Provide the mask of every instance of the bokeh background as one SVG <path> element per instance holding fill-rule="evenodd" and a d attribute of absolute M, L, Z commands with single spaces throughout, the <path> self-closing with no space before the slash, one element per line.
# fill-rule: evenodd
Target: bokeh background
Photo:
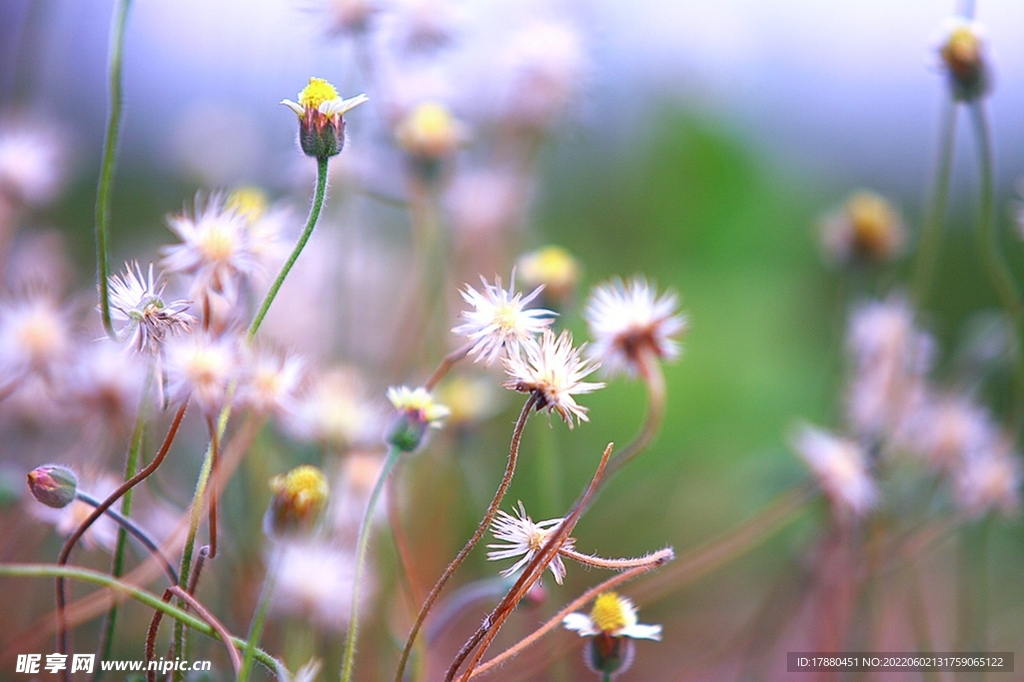
<path fill-rule="evenodd" d="M 518 252 L 552 242 L 568 248 L 585 267 L 580 297 L 564 311 L 565 324 L 584 336 L 579 306 L 589 285 L 614 275 L 641 273 L 678 293 L 691 323 L 682 360 L 668 367 L 668 418 L 652 449 L 612 482 L 578 528 L 579 546 L 612 556 L 632 556 L 669 544 L 680 554 L 749 518 L 809 475 L 787 444 L 797 419 L 837 426 L 842 407 L 844 325 L 852 300 L 900 288 L 910 271 L 906 261 L 852 280 L 823 259 L 816 228 L 820 217 L 860 186 L 889 196 L 913 232 L 920 224 L 934 170 L 939 112 L 947 92 L 934 55 L 935 35 L 952 2 L 690 2 L 453 2 L 409 0 L 387 9 L 375 49 L 392 50 L 417 21 L 449 31 L 452 39 L 429 59 L 408 58 L 385 76 L 397 102 L 437 96 L 465 121 L 484 119 L 501 97 L 501 62 L 514 35 L 540 17 L 572 25 L 579 38 L 570 102 L 540 149 L 525 217 L 511 249 L 480 268 L 483 275 L 506 274 Z M 311 0 L 238 2 L 140 0 L 132 9 L 126 44 L 125 119 L 113 208 L 114 264 L 170 240 L 163 221 L 199 191 L 252 183 L 303 208 L 312 166 L 294 148 L 294 117 L 276 101 L 293 97 L 311 73 L 328 78 L 346 95 L 367 90 L 372 102 L 349 117 L 350 172 L 384 195 L 402 191 L 396 154 L 375 152 L 389 143 L 352 39 L 328 35 L 329 5 Z M 785 679 L 785 650 L 806 642 L 811 622 L 799 600 L 828 511 L 818 500 L 783 532 L 715 574 L 642 603 L 641 620 L 666 627 L 662 645 L 641 643 L 630 679 Z M 30 227 L 58 227 L 67 238 L 84 289 L 92 283 L 92 214 L 106 108 L 106 59 L 112 3 L 0 2 L 0 110 L 30 114 L 57 125 L 68 141 L 68 184 L 58 201 L 31 214 Z M 468 433 L 444 436 L 447 455 L 430 450 L 407 466 L 406 510 L 412 546 L 433 576 L 469 533 L 503 465 L 502 447 L 518 407 L 504 395 L 496 415 Z M 521 466 L 507 500 L 528 499 L 535 519 L 561 515 L 584 485 L 606 441 L 626 442 L 644 417 L 643 387 L 618 380 L 583 401 L 592 421 L 573 431 L 537 418 L 529 427 Z M 932 308 L 923 312 L 945 358 L 954 356 L 997 303 L 978 264 L 971 233 L 977 204 L 977 158 L 965 125 L 956 148 L 951 206 Z M 1014 271 L 1024 272 L 1019 230 L 1014 221 L 1017 182 L 1024 174 L 1024 53 L 1018 49 L 1024 4 L 1005 0 L 977 3 L 992 49 L 996 85 L 988 102 L 995 133 L 997 218 Z M 990 650 L 1020 650 L 1024 591 L 1020 579 L 1024 542 L 1020 520 L 999 520 L 990 524 L 987 567 L 988 641 Z M 957 538 L 953 534 L 929 546 L 921 563 L 937 649 L 953 650 L 958 580 Z M 861 606 L 852 642 L 874 650 L 910 649 L 914 643 L 899 615 L 900 575 L 881 574 Z M 334 262 L 346 273 L 375 268 L 353 244 L 401 243 L 406 231 L 399 217 L 379 207 L 360 208 L 358 195 L 335 220 L 350 220 L 355 235 Z M 226 491 L 226 522 L 256 536 L 267 497 L 261 483 L 289 457 L 250 466 Z M 571 637 L 546 645 L 557 662 L 542 672 L 502 670 L 499 679 L 587 679 Z M 232 631 L 244 632 L 259 565 L 239 577 L 236 594 L 208 594 Z M 16 603 L 29 610 L 0 626 L 0 643 L 45 612 L 50 585 L 0 582 L 0 590 L 23 590 Z M 384 375 L 364 330 L 340 332 L 346 357 Z M 171 463 L 164 482 L 170 498 L 184 504 L 196 462 Z M 594 573 L 573 569 L 565 587 L 550 586 L 549 611 L 594 582 Z M 392 668 L 380 626 L 361 670 L 367 680 Z M 462 583 L 494 572 L 480 554 L 465 570 Z M 352 329 L 373 321 L 349 310 L 336 319 Z M 270 623 L 268 642 L 286 642 L 286 621 Z M 40 539 L 37 559 L 57 554 L 53 535 Z M 989 395 L 1000 414 L 1005 386 L 996 380 Z M 353 297 L 382 304 L 381 292 L 366 290 Z M 8 508 L 4 527 L 29 525 Z M 25 464 L 21 453 L 3 452 L 7 463 Z M 316 451 L 290 453 L 296 460 L 316 460 Z M 468 615 L 455 640 L 483 613 Z M 527 632 L 530 614 L 509 626 Z M 122 654 L 133 658 L 132 639 L 126 636 Z M 297 655 L 318 645 L 290 643 Z M 4 544 L 6 558 L 26 559 Z M 260 555 L 251 547 L 234 558 Z"/>

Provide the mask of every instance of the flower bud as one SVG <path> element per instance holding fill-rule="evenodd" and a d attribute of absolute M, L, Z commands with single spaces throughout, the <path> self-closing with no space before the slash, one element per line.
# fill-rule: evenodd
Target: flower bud
<path fill-rule="evenodd" d="M 518 276 L 526 289 L 534 289 L 540 286 L 544 286 L 542 293 L 544 307 L 560 307 L 570 300 L 580 279 L 581 269 L 579 262 L 568 250 L 556 245 L 548 245 L 523 255 L 519 259 L 517 265 Z"/>
<path fill-rule="evenodd" d="M 939 49 L 939 54 L 947 73 L 954 96 L 957 100 L 970 101 L 985 95 L 989 86 L 989 78 L 982 30 L 977 23 L 960 18 L 950 21 Z"/>
<path fill-rule="evenodd" d="M 425 102 L 415 107 L 399 124 L 396 130 L 396 140 L 400 148 L 408 154 L 414 171 L 422 175 L 425 180 L 431 181 L 437 177 L 441 169 L 442 162 L 453 154 L 458 147 L 466 141 L 467 135 L 464 125 L 454 118 L 446 107 L 436 102 Z"/>
<path fill-rule="evenodd" d="M 328 501 L 329 493 L 329 486 L 325 476 L 319 468 L 309 465 L 303 465 L 293 469 L 285 475 L 279 475 L 272 478 L 269 483 L 273 496 L 264 521 L 265 533 L 274 538 L 283 536 L 307 534 L 314 530 L 322 518 Z"/>
<path fill-rule="evenodd" d="M 78 482 L 77 476 L 68 468 L 55 465 L 45 465 L 30 471 L 27 475 L 28 486 L 34 498 L 47 506 L 59 509 L 65 507 L 75 500 Z"/>
<path fill-rule="evenodd" d="M 435 402 L 429 391 L 422 387 L 413 390 L 404 386 L 388 388 L 387 396 L 397 410 L 386 432 L 385 440 L 403 452 L 412 452 L 421 445 L 429 428 L 440 428 L 443 420 L 451 413 L 447 407 Z"/>
<path fill-rule="evenodd" d="M 347 99 L 340 98 L 335 87 L 323 79 L 311 77 L 309 83 L 299 94 L 297 103 L 286 99 L 280 102 L 293 110 L 299 118 L 299 139 L 300 147 L 306 155 L 320 159 L 340 154 L 344 143 L 344 124 L 343 115 L 353 108 L 367 101 L 367 97 L 363 94 Z"/>

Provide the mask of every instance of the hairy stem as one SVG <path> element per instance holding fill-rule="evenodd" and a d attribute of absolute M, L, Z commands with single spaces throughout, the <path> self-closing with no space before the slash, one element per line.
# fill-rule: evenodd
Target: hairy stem
<path fill-rule="evenodd" d="M 328 157 L 317 158 L 317 177 L 314 195 L 309 215 L 304 229 L 299 239 L 285 263 L 272 284 L 260 306 L 247 332 L 247 338 L 250 343 L 257 333 L 270 307 L 277 295 L 279 290 L 309 239 L 317 223 L 326 195 L 328 168 L 329 161 Z"/>
<path fill-rule="evenodd" d="M 450 370 L 455 364 L 465 358 L 473 347 L 473 343 L 470 342 L 454 350 L 446 355 L 424 385 L 427 391 L 431 391 Z"/>
<path fill-rule="evenodd" d="M 426 618 L 438 597 L 448 581 L 483 536 L 497 512 L 514 475 L 522 436 L 529 414 L 536 404 L 539 396 L 532 392 L 521 411 L 513 430 L 506 467 L 503 477 L 485 514 L 473 535 L 463 548 L 445 570 L 432 589 L 423 605 L 411 629 L 400 658 L 394 682 L 402 682 L 408 659 L 419 632 Z"/>
<path fill-rule="evenodd" d="M 356 566 L 353 587 L 352 603 L 340 679 L 344 682 L 349 682 L 353 675 L 355 648 L 358 631 L 359 602 L 361 585 L 374 511 L 392 470 L 402 455 L 402 451 L 392 445 L 369 498 L 359 531 L 356 553 Z"/>
<path fill-rule="evenodd" d="M 231 636 L 221 622 L 215 617 L 193 596 L 176 585 L 172 585 L 170 591 L 188 604 L 190 608 L 197 612 L 203 620 L 207 622 L 225 644 L 236 676 L 240 674 L 242 663 L 241 658 L 237 650 L 233 645 Z M 252 647 L 251 640 L 246 646 L 247 653 Z"/>
<path fill-rule="evenodd" d="M 590 567 L 619 571 L 629 570 L 650 565 L 656 563 L 660 564 L 665 562 L 664 552 L 672 553 L 671 549 L 664 549 L 641 557 L 628 559 L 609 559 L 581 553 L 569 547 L 564 546 L 559 549 L 558 553 L 564 557 Z"/>
<path fill-rule="evenodd" d="M 101 169 L 98 185 L 95 218 L 95 237 L 97 256 L 97 265 L 101 315 L 104 328 L 111 338 L 116 338 L 111 319 L 109 300 L 109 265 L 108 244 L 111 194 L 117 147 L 120 133 L 123 102 L 123 54 L 124 40 L 131 0 L 120 0 L 112 18 L 109 50 L 108 81 L 110 97 Z"/>

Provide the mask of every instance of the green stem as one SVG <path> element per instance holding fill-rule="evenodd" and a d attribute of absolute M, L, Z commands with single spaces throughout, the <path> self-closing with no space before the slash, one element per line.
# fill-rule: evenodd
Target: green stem
<path fill-rule="evenodd" d="M 317 158 L 317 176 L 315 192 L 311 208 L 306 225 L 296 245 L 271 286 L 249 328 L 247 334 L 247 340 L 251 343 L 262 324 L 263 320 L 283 283 L 309 239 L 318 220 L 325 199 L 328 173 L 328 157 Z"/>
<path fill-rule="evenodd" d="M 247 682 L 253 666 L 253 659 L 262 631 L 269 608 L 271 594 L 274 588 L 278 562 L 276 557 L 271 559 L 269 566 L 268 566 L 256 611 L 251 622 L 247 640 L 248 642 L 243 654 L 242 670 L 238 677 L 238 682 Z"/>
<path fill-rule="evenodd" d="M 955 143 L 958 106 L 951 98 L 945 102 L 942 117 L 938 163 L 930 202 L 922 229 L 915 266 L 913 284 L 914 297 L 918 307 L 923 309 L 926 305 L 940 251 L 942 227 L 947 205 Z"/>
<path fill-rule="evenodd" d="M 109 508 L 103 513 L 120 526 L 120 532 L 129 533 L 149 551 L 152 556 L 159 560 L 164 571 L 171 583 L 176 584 L 178 577 L 173 567 L 156 544 L 147 533 L 128 518 Z M 102 502 L 82 492 L 77 492 L 75 498 L 93 507 L 98 507 Z M 109 650 L 104 647 L 104 654 L 110 654 Z M 108 660 L 109 656 L 106 656 L 100 660 Z M 116 578 L 121 574 L 111 574 Z"/>
<path fill-rule="evenodd" d="M 358 630 L 358 614 L 361 584 L 367 551 L 371 525 L 376 505 L 392 470 L 403 452 L 392 445 L 369 498 L 359 531 L 356 553 L 356 567 L 353 585 L 352 603 L 341 674 L 341 682 L 350 682 L 353 672 L 355 649 Z"/>
<path fill-rule="evenodd" d="M 72 566 L 60 566 L 52 564 L 0 564 L 0 576 L 9 577 L 35 577 L 72 579 L 109 588 L 163 613 L 190 628 L 215 639 L 220 639 L 213 628 L 203 621 L 168 603 L 164 602 L 158 597 L 133 585 L 119 581 L 105 573 Z M 265 651 L 257 649 L 254 658 L 274 672 L 279 662 Z M 247 647 L 247 641 L 231 636 L 231 643 L 237 648 Z"/>
<path fill-rule="evenodd" d="M 983 265 L 1004 310 L 1013 327 L 1016 340 L 1020 342 L 1024 312 L 1017 284 L 1003 257 L 994 218 L 994 165 L 989 127 L 982 101 L 971 103 L 970 110 L 977 143 L 981 176 L 981 190 L 978 233 L 978 245 Z M 1020 350 L 1016 348 L 1014 354 L 1013 388 L 1014 392 L 1013 414 L 1014 424 L 1019 424 L 1024 412 L 1024 367 Z"/>
<path fill-rule="evenodd" d="M 110 216 L 110 202 L 117 146 L 120 132 L 123 100 L 123 50 L 127 21 L 131 0 L 120 0 L 112 18 L 110 42 L 109 81 L 110 98 L 100 177 L 98 187 L 95 217 L 96 223 L 96 243 L 101 315 L 104 328 L 112 338 L 116 338 L 111 319 L 108 282 L 109 272 L 108 239 Z"/>
<path fill-rule="evenodd" d="M 147 418 L 146 399 L 151 383 L 152 373 L 147 376 L 138 413 L 132 435 L 125 467 L 124 480 L 130 480 L 137 472 L 138 459 L 142 444 Z M 113 603 L 106 616 L 106 625 L 100 650 L 100 660 L 109 660 L 112 655 L 113 641 L 116 625 L 118 605 Z M 123 572 L 124 557 L 126 548 L 128 526 L 123 525 L 119 531 L 111 571 L 112 577 L 120 577 Z M 133 492 L 130 488 L 123 496 L 120 515 L 127 524 L 130 515 Z M 98 682 L 102 676 L 102 667 L 99 667 L 93 678 L 93 682 Z M 149 539 L 143 535 L 135 535 L 145 545 Z M 176 573 L 171 568 L 170 572 L 172 583 L 176 581 Z M 154 554 L 154 549 L 147 544 L 147 549 Z M 163 556 L 157 549 L 155 555 Z"/>

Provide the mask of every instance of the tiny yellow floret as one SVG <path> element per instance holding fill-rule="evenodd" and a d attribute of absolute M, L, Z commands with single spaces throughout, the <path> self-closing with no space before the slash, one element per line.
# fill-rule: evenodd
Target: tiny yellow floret
<path fill-rule="evenodd" d="M 293 511 L 302 517 L 311 510 L 318 508 L 325 504 L 329 493 L 329 486 L 326 478 L 319 468 L 309 465 L 302 465 L 292 470 L 286 475 L 280 475 L 273 477 L 270 481 L 270 486 L 275 496 L 287 499 Z"/>
<path fill-rule="evenodd" d="M 308 85 L 299 93 L 298 98 L 299 104 L 308 110 L 310 109 L 315 110 L 324 102 L 338 99 L 339 95 L 335 87 L 325 80 L 320 78 L 311 77 Z"/>
<path fill-rule="evenodd" d="M 596 599 L 590 617 L 595 626 L 604 632 L 611 633 L 621 629 L 627 626 L 629 619 L 622 600 L 616 592 L 603 592 Z"/>

